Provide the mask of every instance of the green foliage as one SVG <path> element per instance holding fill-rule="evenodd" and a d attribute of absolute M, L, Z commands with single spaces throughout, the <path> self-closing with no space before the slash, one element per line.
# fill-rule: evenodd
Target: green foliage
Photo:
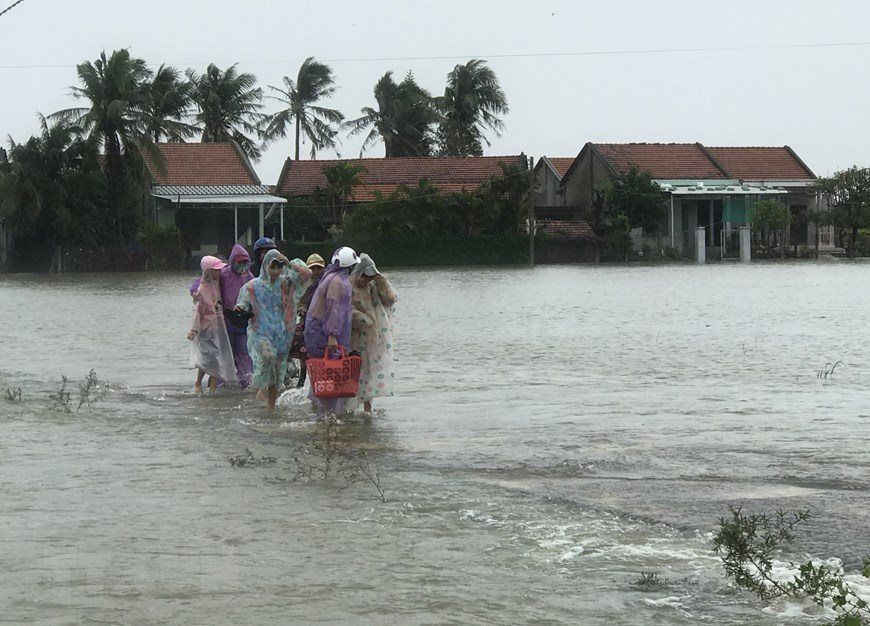
<path fill-rule="evenodd" d="M 834 625 L 860 625 L 870 623 L 870 609 L 866 600 L 860 598 L 844 580 L 842 572 L 809 561 L 797 566 L 797 572 L 792 580 L 783 581 L 772 576 L 773 558 L 795 539 L 794 528 L 809 518 L 809 511 L 786 512 L 781 510 L 771 516 L 763 514 L 744 514 L 740 507 L 730 507 L 730 518 L 721 517 L 719 521 L 720 528 L 714 539 L 714 550 L 722 560 L 726 575 L 737 587 L 749 591 L 765 601 L 782 597 L 811 600 L 820 606 L 830 603 L 837 616 Z M 865 559 L 862 573 L 866 576 L 870 575 L 870 560 Z"/>
<path fill-rule="evenodd" d="M 188 78 L 195 86 L 193 98 L 198 110 L 195 118 L 202 128 L 202 142 L 206 143 L 235 141 L 250 159 L 259 160 L 262 151 L 253 137 L 262 118 L 262 89 L 256 87 L 257 78 L 251 73 L 239 73 L 235 63 L 222 72 L 215 64 L 210 64 L 201 76 L 192 70 L 187 71 Z"/>
<path fill-rule="evenodd" d="M 358 251 L 370 254 L 380 267 L 400 267 L 527 264 L 528 260 L 528 236 L 515 234 L 461 236 L 461 235 L 411 235 L 393 236 L 376 239 L 361 239 L 345 237 L 339 242 L 281 242 L 278 247 L 291 257 L 307 258 L 311 253 L 317 253 L 328 260 L 339 245 L 347 245 Z M 541 249 L 546 245 L 542 238 L 535 238 Z"/>
<path fill-rule="evenodd" d="M 193 102 L 194 85 L 191 81 L 182 79 L 182 73 L 175 68 L 161 64 L 146 87 L 147 91 L 147 103 L 143 110 L 143 117 L 146 133 L 156 143 L 163 140 L 178 142 L 193 136 L 198 131 L 196 127 L 185 122 Z"/>
<path fill-rule="evenodd" d="M 287 231 L 295 241 L 324 241 L 328 238 L 327 225 L 332 216 L 331 212 L 326 208 L 328 201 L 321 193 L 310 196 L 289 198 L 288 203 L 285 207 L 285 222 L 287 226 Z"/>
<path fill-rule="evenodd" d="M 658 230 L 661 220 L 666 216 L 667 202 L 658 184 L 653 181 L 650 173 L 641 171 L 638 167 L 633 166 L 626 171 L 617 174 L 611 179 L 609 187 L 606 192 L 606 201 L 611 223 L 615 230 L 626 232 L 635 228 L 642 228 L 646 234 L 653 234 Z"/>
<path fill-rule="evenodd" d="M 853 258 L 857 250 L 859 229 L 870 227 L 870 168 L 860 168 L 854 166 L 849 169 L 837 172 L 830 177 L 817 179 L 816 190 L 826 199 L 828 208 L 817 216 L 820 223 L 832 225 L 849 233 L 848 255 Z"/>
<path fill-rule="evenodd" d="M 485 60 L 473 59 L 464 64 L 456 65 L 448 75 L 444 95 L 438 100 L 437 104 L 442 116 L 437 133 L 439 154 L 449 156 L 480 156 L 483 152 L 482 144 L 491 145 L 484 133 L 485 129 L 489 129 L 499 136 L 504 127 L 504 122 L 497 116 L 507 114 L 509 110 L 506 97 L 493 70 L 486 65 Z"/>
<path fill-rule="evenodd" d="M 434 138 L 432 130 L 439 117 L 430 94 L 417 84 L 410 71 L 399 84 L 393 80 L 392 71 L 387 71 L 374 86 L 374 92 L 377 108 L 365 107 L 361 109 L 362 116 L 349 121 L 345 124 L 350 136 L 367 132 L 360 151 L 360 156 L 380 138 L 385 144 L 385 157 L 430 156 L 433 151 Z"/>
<path fill-rule="evenodd" d="M 83 382 L 78 385 L 78 394 L 77 403 L 73 400 L 71 392 L 66 390 L 70 380 L 64 374 L 61 378 L 61 386 L 56 393 L 48 394 L 49 409 L 56 410 L 66 413 L 78 413 L 84 404 L 90 408 L 93 403 L 104 399 L 109 389 L 108 383 L 100 383 L 94 369 L 91 369 Z"/>
<path fill-rule="evenodd" d="M 147 255 L 148 269 L 157 270 L 178 270 L 184 268 L 185 254 L 182 244 L 179 230 L 174 227 L 162 228 L 147 222 L 143 227 L 142 235 L 140 240 Z"/>
<path fill-rule="evenodd" d="M 70 124 L 99 141 L 104 153 L 108 203 L 112 226 L 117 240 L 128 240 L 136 234 L 141 213 L 141 196 L 147 192 L 148 182 L 144 174 L 143 152 L 149 155 L 159 166 L 163 165 L 162 158 L 149 134 L 146 112 L 151 101 L 150 89 L 152 74 L 144 60 L 132 57 L 126 49 L 114 51 L 109 58 L 104 51 L 94 62 L 86 61 L 76 66 L 81 87 L 72 87 L 72 93 L 77 98 L 88 100 L 91 106 L 66 109 L 52 114 L 48 119 Z"/>
<path fill-rule="evenodd" d="M 323 169 L 323 175 L 327 183 L 326 192 L 334 209 L 334 216 L 337 220 L 344 215 L 344 210 L 347 203 L 352 197 L 354 188 L 364 185 L 360 175 L 368 171 L 363 165 L 346 162 L 340 162 L 333 166 Z"/>
<path fill-rule="evenodd" d="M 360 239 L 373 239 L 414 235 L 431 235 L 450 234 L 466 236 L 515 232 L 524 214 L 529 182 L 526 172 L 517 165 L 500 163 L 503 175 L 494 177 L 484 186 L 473 191 L 464 191 L 446 194 L 442 193 L 426 179 L 421 179 L 415 187 L 401 186 L 393 193 L 385 197 L 378 195 L 374 202 L 356 206 L 346 214 L 343 224 L 345 236 Z"/>
<path fill-rule="evenodd" d="M 760 232 L 774 230 L 782 231 L 787 227 L 790 221 L 790 213 L 787 206 L 779 200 L 767 199 L 758 202 L 755 206 L 752 217 L 752 223 L 753 229 Z"/>
<path fill-rule="evenodd" d="M 338 132 L 335 126 L 342 123 L 344 116 L 337 110 L 317 106 L 317 102 L 331 97 L 335 90 L 333 73 L 330 67 L 317 61 L 312 57 L 308 57 L 300 67 L 295 81 L 284 75 L 283 80 L 284 88 L 269 86 L 270 90 L 280 95 L 271 98 L 288 106 L 282 110 L 264 117 L 261 123 L 261 136 L 264 146 L 287 135 L 291 126 L 295 124 L 295 159 L 300 160 L 300 142 L 306 138 L 311 144 L 310 158 L 315 158 L 316 151 L 326 148 L 334 148 L 336 144 L 335 138 Z"/>
<path fill-rule="evenodd" d="M 12 235 L 11 268 L 29 271 L 45 271 L 55 245 L 76 245 L 96 247 L 102 242 L 117 240 L 118 234 L 108 207 L 106 177 L 99 164 L 96 137 L 84 139 L 79 128 L 61 121 L 49 126 L 47 120 L 40 116 L 42 133 L 19 145 L 10 139 L 7 161 L 0 163 L 0 218 Z"/>

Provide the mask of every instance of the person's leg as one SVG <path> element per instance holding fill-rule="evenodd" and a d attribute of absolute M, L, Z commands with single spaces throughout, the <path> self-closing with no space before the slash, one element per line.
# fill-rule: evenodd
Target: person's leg
<path fill-rule="evenodd" d="M 197 368 L 197 375 L 195 385 L 195 391 L 200 392 L 202 391 L 202 381 L 206 373 L 201 369 Z"/>
<path fill-rule="evenodd" d="M 238 381 L 241 388 L 247 388 L 251 382 L 253 367 L 252 361 L 247 349 L 247 337 L 245 333 L 238 333 L 234 332 L 229 334 Z"/>
<path fill-rule="evenodd" d="M 268 403 L 267 405 L 269 410 L 275 409 L 278 392 L 278 385 L 273 385 L 268 387 Z"/>
<path fill-rule="evenodd" d="M 299 360 L 301 369 L 297 385 L 297 388 L 303 388 L 306 381 L 307 375 L 307 369 L 306 364 L 307 358 L 303 354 Z"/>

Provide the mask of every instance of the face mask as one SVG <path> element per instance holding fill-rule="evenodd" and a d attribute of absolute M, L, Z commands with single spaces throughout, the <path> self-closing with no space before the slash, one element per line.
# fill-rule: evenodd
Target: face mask
<path fill-rule="evenodd" d="M 244 261 L 242 262 L 233 262 L 233 269 L 237 274 L 242 274 L 248 269 L 249 263 Z"/>

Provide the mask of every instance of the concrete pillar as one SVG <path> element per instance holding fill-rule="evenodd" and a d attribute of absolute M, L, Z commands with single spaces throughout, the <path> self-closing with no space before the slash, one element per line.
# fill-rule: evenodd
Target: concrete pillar
<path fill-rule="evenodd" d="M 751 260 L 751 231 L 749 226 L 739 226 L 739 242 L 740 260 L 744 263 L 749 263 Z"/>
<path fill-rule="evenodd" d="M 259 203 L 259 236 L 260 238 L 264 237 L 264 205 Z"/>
<path fill-rule="evenodd" d="M 281 241 L 285 241 L 284 222 L 284 206 L 282 203 L 280 206 L 280 233 Z"/>
<path fill-rule="evenodd" d="M 706 261 L 706 228 L 701 226 L 695 228 L 695 242 L 696 262 L 703 265 Z"/>

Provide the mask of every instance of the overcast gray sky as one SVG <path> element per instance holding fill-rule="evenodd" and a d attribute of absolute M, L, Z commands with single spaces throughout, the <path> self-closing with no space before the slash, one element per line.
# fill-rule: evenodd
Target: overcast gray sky
<path fill-rule="evenodd" d="M 126 47 L 155 68 L 163 62 L 200 71 L 211 61 L 223 68 L 234 62 L 258 77 L 261 86 L 279 85 L 282 75 L 294 77 L 303 58 L 312 55 L 331 64 L 339 90 L 329 104 L 351 118 L 373 102 L 372 85 L 390 68 L 400 77 L 411 69 L 420 83 L 434 93 L 443 92 L 445 77 L 455 64 L 476 57 L 487 59 L 501 81 L 511 108 L 502 138 L 493 138 L 485 154 L 575 156 L 585 142 L 701 142 L 707 145 L 790 145 L 820 176 L 853 164 L 870 166 L 868 121 L 870 45 L 631 54 L 502 57 L 498 55 L 870 42 L 870 2 L 859 0 L 679 0 L 539 1 L 491 0 L 275 2 L 251 0 L 26 0 L 0 18 L 0 134 L 22 141 L 38 130 L 36 110 L 47 114 L 74 104 L 67 87 L 76 83 L 75 64 L 96 58 L 100 51 Z M 264 183 L 274 183 L 293 140 L 273 145 L 255 167 Z M 344 139 L 339 151 L 345 158 L 358 156 L 361 139 Z M 378 143 L 366 156 L 383 156 L 383 145 Z M 58 65 L 63 67 L 18 68 L 14 66 Z M 0 0 L 0 11 L 14 0 Z"/>

